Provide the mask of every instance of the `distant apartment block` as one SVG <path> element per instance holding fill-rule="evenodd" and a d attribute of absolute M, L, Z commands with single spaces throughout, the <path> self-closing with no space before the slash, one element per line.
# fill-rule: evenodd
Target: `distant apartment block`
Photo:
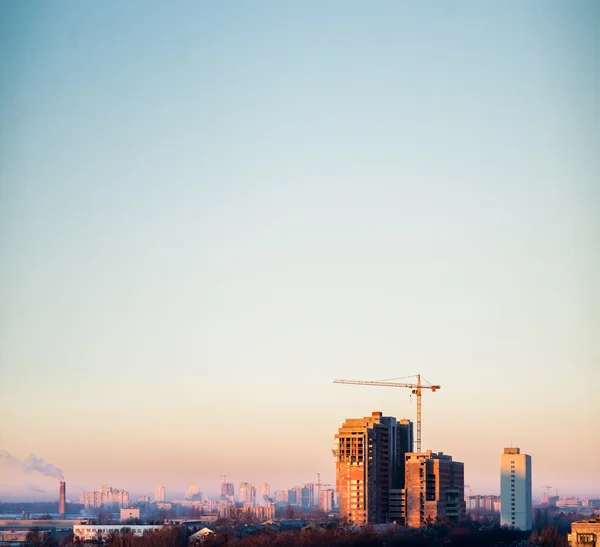
<path fill-rule="evenodd" d="M 532 530 L 532 475 L 531 456 L 520 453 L 520 448 L 505 448 L 501 458 L 501 525 L 512 526 L 524 531 Z"/>
<path fill-rule="evenodd" d="M 561 508 L 573 508 L 573 509 L 577 508 L 582 507 L 582 503 L 578 497 L 568 496 L 560 496 L 558 500 L 555 503 L 556 507 Z"/>
<path fill-rule="evenodd" d="M 288 505 L 300 507 L 302 506 L 302 486 L 297 485 L 288 490 Z"/>
<path fill-rule="evenodd" d="M 234 500 L 234 483 L 227 483 L 225 482 L 221 484 L 221 500 L 228 500 L 233 502 Z"/>
<path fill-rule="evenodd" d="M 260 487 L 259 488 L 259 499 L 261 503 L 270 501 L 270 485 L 267 483 L 261 483 Z"/>
<path fill-rule="evenodd" d="M 287 506 L 288 504 L 288 490 L 284 490 L 282 489 L 276 491 L 274 497 L 275 495 L 275 504 L 278 506 Z"/>
<path fill-rule="evenodd" d="M 457 522 L 466 515 L 466 506 L 464 498 L 464 466 L 462 462 L 453 461 L 451 456 L 429 450 L 421 453 L 407 453 L 405 462 L 406 476 L 405 494 L 406 498 L 406 526 L 418 528 L 428 520 L 434 521 L 437 519 Z"/>
<path fill-rule="evenodd" d="M 134 519 L 140 519 L 140 508 L 122 508 L 120 511 L 120 521 L 123 522 Z"/>
<path fill-rule="evenodd" d="M 466 498 L 466 506 L 467 512 L 482 515 L 500 513 L 501 501 L 500 496 L 492 495 L 472 495 Z"/>
<path fill-rule="evenodd" d="M 247 503 L 243 504 L 243 511 L 248 513 L 252 516 L 254 520 L 261 522 L 268 520 L 273 519 L 275 515 L 275 504 L 271 502 L 267 502 L 265 505 L 261 505 L 254 503 Z"/>
<path fill-rule="evenodd" d="M 325 489 L 320 491 L 320 495 L 319 508 L 326 513 L 329 513 L 333 511 L 335 507 L 335 493 L 333 489 Z"/>
<path fill-rule="evenodd" d="M 412 422 L 405 420 L 398 421 L 393 417 L 384 417 L 381 412 L 373 412 L 371 416 L 355 419 L 348 419 L 342 424 L 334 438 L 334 453 L 336 468 L 336 488 L 339 494 L 340 516 L 355 525 L 374 524 L 402 520 L 402 502 L 405 470 L 404 465 L 404 455 L 412 450 L 413 438 Z"/>
<path fill-rule="evenodd" d="M 318 484 L 314 483 L 308 483 L 303 486 L 303 505 L 305 509 L 309 510 L 314 507 L 318 507 L 320 502 L 319 495 L 319 488 Z"/>
<path fill-rule="evenodd" d="M 196 484 L 192 484 L 186 491 L 185 499 L 190 500 L 200 500 L 202 497 L 202 493 L 199 488 Z"/>
<path fill-rule="evenodd" d="M 106 541 L 111 534 L 118 532 L 126 528 L 132 532 L 135 536 L 142 536 L 147 531 L 159 530 L 164 527 L 161 525 L 128 525 L 124 524 L 122 525 L 77 525 L 73 526 L 73 532 L 76 540 L 85 542 L 88 541 L 95 541 L 101 538 Z"/>
<path fill-rule="evenodd" d="M 244 504 L 249 503 L 251 504 L 256 502 L 256 490 L 255 486 L 246 482 L 241 482 L 239 485 L 239 492 L 238 490 L 239 501 Z"/>
<path fill-rule="evenodd" d="M 125 507 L 129 506 L 129 494 L 126 490 L 116 489 L 104 484 L 100 489 L 90 492 L 82 492 L 80 498 L 80 502 L 86 506 L 97 507 L 102 507 L 103 505 L 116 504 L 121 507 Z"/>
<path fill-rule="evenodd" d="M 165 487 L 163 486 L 156 486 L 154 490 L 154 501 L 157 502 L 164 502 L 166 501 L 165 494 Z"/>

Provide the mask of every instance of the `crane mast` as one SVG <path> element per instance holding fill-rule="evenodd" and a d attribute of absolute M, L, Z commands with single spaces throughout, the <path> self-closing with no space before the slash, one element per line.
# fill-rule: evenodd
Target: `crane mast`
<path fill-rule="evenodd" d="M 349 380 L 335 379 L 334 383 L 357 385 L 361 385 L 385 387 L 401 387 L 411 389 L 411 393 L 416 395 L 417 401 L 417 452 L 421 452 L 421 440 L 422 428 L 421 403 L 422 389 L 429 389 L 434 392 L 442 387 L 439 385 L 424 385 L 421 381 L 421 375 L 417 373 L 417 383 L 403 383 L 387 381 L 371 381 Z"/>

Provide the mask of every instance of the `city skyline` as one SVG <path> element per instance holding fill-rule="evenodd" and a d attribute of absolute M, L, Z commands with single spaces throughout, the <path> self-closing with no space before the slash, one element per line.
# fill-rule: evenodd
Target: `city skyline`
<path fill-rule="evenodd" d="M 32 454 L 64 473 L 68 496 L 106 484 L 147 495 L 160 483 L 168 492 L 183 492 L 194 482 L 206 493 L 218 492 L 221 474 L 230 473 L 234 482 L 269 483 L 272 489 L 316 481 L 335 484 L 332 435 L 348 416 L 368 416 L 375 412 L 416 421 L 416 401 L 407 390 L 334 385 L 332 379 L 382 380 L 419 374 L 442 389 L 423 395 L 423 450 L 443 451 L 464 464 L 465 480 L 477 494 L 499 494 L 498 455 L 503 447 L 518 446 L 533 458 L 533 498 L 540 499 L 545 485 L 579 497 L 599 495 L 600 469 L 598 334 L 600 330 L 600 190 L 597 46 L 600 6 L 595 2 L 422 5 L 383 1 L 375 7 L 351 1 L 340 5 L 319 2 L 207 4 L 20 2 L 8 0 L 0 6 L 0 449 L 23 463 Z M 13 462 L 0 465 L 0 499 L 58 494 L 58 480 Z M 577 439 L 578 466 L 563 465 L 568 440 Z"/>

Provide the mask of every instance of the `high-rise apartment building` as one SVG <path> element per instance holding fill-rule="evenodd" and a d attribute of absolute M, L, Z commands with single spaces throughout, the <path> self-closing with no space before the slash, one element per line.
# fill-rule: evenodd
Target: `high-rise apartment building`
<path fill-rule="evenodd" d="M 191 501 L 201 500 L 202 496 L 202 492 L 201 492 L 199 487 L 195 484 L 193 484 L 186 490 L 186 494 L 185 496 L 186 500 L 193 500 Z"/>
<path fill-rule="evenodd" d="M 100 489 L 90 492 L 81 492 L 80 500 L 85 506 L 100 507 L 107 505 L 116 504 L 122 508 L 129 506 L 129 494 L 127 491 L 113 488 L 107 485 L 103 485 Z"/>
<path fill-rule="evenodd" d="M 456 523 L 466 515 L 466 506 L 464 498 L 464 463 L 453 461 L 451 456 L 433 452 L 429 450 L 421 453 L 406 453 L 405 472 L 405 522 L 407 526 L 417 528 L 421 526 L 428 520 L 441 519 Z"/>
<path fill-rule="evenodd" d="M 221 499 L 223 500 L 227 500 L 234 501 L 234 483 L 229 483 L 225 482 L 221 484 Z"/>
<path fill-rule="evenodd" d="M 165 502 L 165 487 L 163 486 L 156 486 L 154 490 L 154 501 L 157 502 Z"/>
<path fill-rule="evenodd" d="M 505 448 L 501 458 L 501 525 L 511 526 L 527 532 L 532 529 L 532 479 L 531 456 L 526 454 L 521 454 L 519 448 Z"/>
<path fill-rule="evenodd" d="M 264 503 L 269 501 L 270 499 L 270 485 L 267 483 L 261 483 L 260 487 L 259 488 L 259 497 L 260 503 Z"/>
<path fill-rule="evenodd" d="M 246 482 L 241 482 L 239 485 L 239 501 L 242 503 L 255 503 L 256 499 L 256 490 L 255 486 Z"/>
<path fill-rule="evenodd" d="M 384 417 L 381 412 L 373 412 L 371 416 L 357 419 L 347 419 L 334 437 L 334 451 L 336 466 L 336 488 L 339 494 L 340 516 L 357 525 L 391 522 L 394 517 L 390 512 L 390 500 L 396 495 L 401 495 L 404 484 L 404 454 L 412 451 L 413 433 L 412 423 L 408 420 L 397 421 L 395 417 Z"/>
<path fill-rule="evenodd" d="M 288 490 L 288 503 L 289 505 L 301 507 L 302 505 L 302 486 L 297 485 Z"/>
<path fill-rule="evenodd" d="M 334 502 L 335 497 L 334 496 L 335 493 L 333 489 L 326 489 L 320 491 L 320 500 L 319 507 L 323 512 L 329 513 L 333 511 L 335 507 Z"/>
<path fill-rule="evenodd" d="M 275 493 L 275 504 L 280 507 L 282 506 L 286 506 L 287 505 L 289 501 L 288 494 L 288 490 L 280 489 L 282 490 L 277 490 Z"/>

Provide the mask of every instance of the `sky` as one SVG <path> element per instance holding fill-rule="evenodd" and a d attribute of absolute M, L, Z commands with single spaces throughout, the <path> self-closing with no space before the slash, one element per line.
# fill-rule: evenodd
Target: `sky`
<path fill-rule="evenodd" d="M 235 482 L 271 483 L 272 490 L 318 480 L 334 485 L 333 437 L 344 420 L 377 412 L 416 419 L 416 401 L 407 389 L 337 385 L 333 379 L 379 380 L 420 375 L 442 389 L 423 394 L 423 448 L 446 453 L 465 463 L 465 480 L 475 494 L 499 493 L 502 448 L 515 445 L 532 456 L 534 499 L 549 485 L 563 495 L 600 496 L 600 159 L 600 6 L 594 1 L 422 2 L 302 1 L 160 2 L 6 2 L 0 7 L 0 449 L 23 461 L 32 454 L 64 472 L 68 498 L 107 484 L 141 495 L 162 484 L 170 499 L 195 482 L 206 493 L 217 493 L 222 473 Z M 58 499 L 57 478 L 0 464 L 0 499 Z"/>

